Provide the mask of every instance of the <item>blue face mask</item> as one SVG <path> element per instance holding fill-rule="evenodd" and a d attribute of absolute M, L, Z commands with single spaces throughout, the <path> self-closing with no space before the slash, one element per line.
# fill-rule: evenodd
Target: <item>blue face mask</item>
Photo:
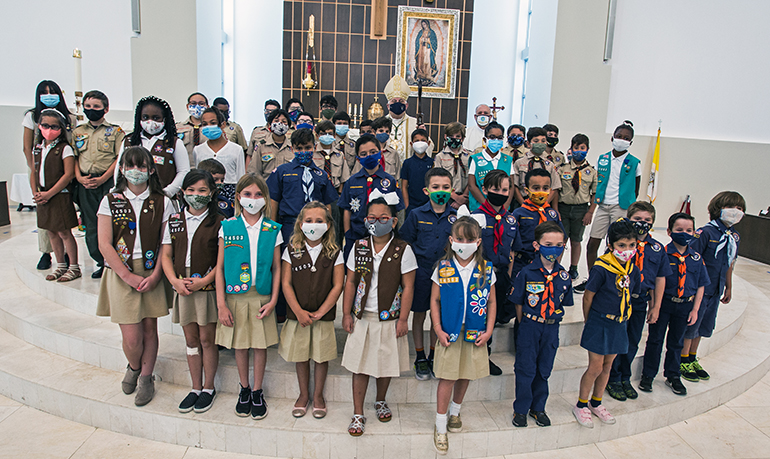
<path fill-rule="evenodd" d="M 692 239 L 694 235 L 684 232 L 672 232 L 671 237 L 672 241 L 679 245 L 683 246 L 687 246 Z"/>
<path fill-rule="evenodd" d="M 381 157 L 381 152 L 364 157 L 359 157 L 359 162 L 365 169 L 370 170 L 374 169 L 379 165 Z"/>
<path fill-rule="evenodd" d="M 544 258 L 550 262 L 556 262 L 563 252 L 565 247 L 551 246 L 540 246 L 539 251 Z"/>
<path fill-rule="evenodd" d="M 389 133 L 379 133 L 375 134 L 376 139 L 382 144 L 383 144 L 388 141 L 390 137 Z"/>
<path fill-rule="evenodd" d="M 508 142 L 511 146 L 516 147 L 520 146 L 524 143 L 524 139 L 522 136 L 518 135 L 512 135 L 508 137 Z"/>
<path fill-rule="evenodd" d="M 501 139 L 489 139 L 486 144 L 488 149 L 493 153 L 497 153 L 503 146 L 503 140 Z"/>
<path fill-rule="evenodd" d="M 313 125 L 309 123 L 299 123 L 301 124 L 297 124 L 296 127 L 298 129 L 302 129 L 304 128 L 313 130 Z"/>
<path fill-rule="evenodd" d="M 290 120 L 295 123 L 300 113 L 300 111 L 298 110 L 292 110 L 294 111 L 290 111 L 289 114 Z"/>
<path fill-rule="evenodd" d="M 337 135 L 341 137 L 343 137 L 347 134 L 349 130 L 349 126 L 347 125 L 335 125 L 335 130 Z"/>
<path fill-rule="evenodd" d="M 327 146 L 331 145 L 334 141 L 334 136 L 330 134 L 324 134 L 319 137 L 319 140 L 321 144 Z"/>
<path fill-rule="evenodd" d="M 201 128 L 201 133 L 206 137 L 211 140 L 215 140 L 221 137 L 222 131 L 219 126 L 212 125 L 208 125 Z"/>
<path fill-rule="evenodd" d="M 572 153 L 572 159 L 577 162 L 581 162 L 586 158 L 587 152 L 588 151 L 573 150 Z"/>
<path fill-rule="evenodd" d="M 60 96 L 57 94 L 40 94 L 40 101 L 46 106 L 50 108 L 54 108 L 59 105 L 60 100 Z"/>
<path fill-rule="evenodd" d="M 301 165 L 306 166 L 310 164 L 312 160 L 313 154 L 313 150 L 308 150 L 310 151 L 295 151 L 295 157 L 297 160 Z"/>

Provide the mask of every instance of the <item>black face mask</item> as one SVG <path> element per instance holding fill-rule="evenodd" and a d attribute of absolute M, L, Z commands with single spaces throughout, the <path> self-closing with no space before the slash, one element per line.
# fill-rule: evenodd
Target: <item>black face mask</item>
<path fill-rule="evenodd" d="M 524 139 L 522 136 L 518 135 L 510 135 L 512 136 L 508 136 L 508 142 L 511 146 L 516 147 L 520 146 L 524 143 Z"/>
<path fill-rule="evenodd" d="M 503 206 L 507 200 L 509 196 L 489 191 L 487 195 L 487 199 L 491 205 L 498 207 Z"/>
<path fill-rule="evenodd" d="M 547 140 L 547 145 L 552 148 L 556 146 L 557 145 L 559 141 L 558 137 L 547 137 L 546 142 Z"/>
<path fill-rule="evenodd" d="M 456 149 L 462 146 L 463 140 L 450 137 L 447 137 L 446 140 L 447 145 L 452 149 Z"/>
<path fill-rule="evenodd" d="M 395 102 L 390 104 L 389 108 L 391 112 L 397 115 L 401 114 L 405 111 L 406 107 L 407 106 L 403 103 L 399 102 Z"/>
<path fill-rule="evenodd" d="M 652 223 L 651 223 L 644 221 L 631 221 L 632 224 L 640 236 L 645 234 L 649 232 L 652 227 Z"/>
<path fill-rule="evenodd" d="M 84 109 L 84 113 L 85 115 L 90 121 L 95 122 L 103 118 L 105 114 L 105 109 L 95 110 L 97 109 Z"/>

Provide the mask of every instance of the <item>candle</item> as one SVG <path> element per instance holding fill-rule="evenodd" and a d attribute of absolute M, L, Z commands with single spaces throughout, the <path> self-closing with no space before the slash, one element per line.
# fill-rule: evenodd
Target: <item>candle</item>
<path fill-rule="evenodd" d="M 75 92 L 80 92 L 82 95 L 82 56 L 81 51 L 76 47 L 73 52 L 73 56 L 75 63 Z"/>
<path fill-rule="evenodd" d="M 349 113 L 352 117 L 351 105 L 349 102 L 348 107 L 348 115 Z"/>

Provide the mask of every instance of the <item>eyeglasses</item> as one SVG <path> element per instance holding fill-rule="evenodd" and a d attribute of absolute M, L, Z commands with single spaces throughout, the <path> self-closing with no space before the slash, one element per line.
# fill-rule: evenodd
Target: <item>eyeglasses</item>
<path fill-rule="evenodd" d="M 51 125 L 42 123 L 39 125 L 41 129 L 42 128 L 56 131 L 60 131 L 61 130 L 61 126 L 59 125 Z"/>
<path fill-rule="evenodd" d="M 367 221 L 365 222 L 372 224 L 376 222 L 378 222 L 382 224 L 385 224 L 389 222 L 393 217 L 385 216 L 379 217 L 379 218 L 371 216 L 367 216 L 365 220 Z"/>

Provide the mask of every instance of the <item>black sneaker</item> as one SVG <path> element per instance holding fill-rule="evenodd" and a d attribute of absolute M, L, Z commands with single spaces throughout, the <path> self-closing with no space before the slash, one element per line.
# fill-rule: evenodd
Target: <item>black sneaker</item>
<path fill-rule="evenodd" d="M 98 279 L 102 277 L 104 269 L 103 267 L 100 267 L 92 273 L 91 278 L 94 279 Z"/>
<path fill-rule="evenodd" d="M 710 379 L 710 377 L 709 373 L 704 370 L 697 360 L 691 363 L 691 365 L 692 370 L 693 370 L 700 380 L 706 380 Z"/>
<path fill-rule="evenodd" d="M 638 394 L 636 390 L 631 385 L 630 381 L 622 381 L 621 383 L 623 391 L 625 392 L 627 398 L 632 400 L 638 398 Z"/>
<path fill-rule="evenodd" d="M 627 401 L 627 396 L 620 382 L 609 382 L 606 387 L 608 394 L 614 399 L 621 401 Z"/>
<path fill-rule="evenodd" d="M 652 386 L 653 382 L 653 378 L 646 376 L 642 375 L 639 385 L 639 389 L 645 392 L 652 392 L 653 390 Z"/>
<path fill-rule="evenodd" d="M 692 363 L 680 363 L 680 370 L 681 378 L 687 380 L 691 382 L 697 382 L 701 380 L 694 368 Z"/>
<path fill-rule="evenodd" d="M 681 381 L 680 378 L 674 377 L 670 377 L 665 380 L 666 385 L 670 387 L 674 394 L 683 396 L 687 394 L 686 388 Z"/>
<path fill-rule="evenodd" d="M 572 280 L 576 280 L 579 276 L 579 274 L 577 268 L 570 268 L 568 272 Z"/>
<path fill-rule="evenodd" d="M 573 291 L 578 293 L 582 293 L 585 292 L 587 283 L 587 280 L 575 286 L 573 286 Z"/>
<path fill-rule="evenodd" d="M 544 411 L 535 411 L 529 410 L 529 416 L 535 419 L 537 425 L 542 427 L 546 427 L 551 425 L 551 421 L 547 415 Z"/>
<path fill-rule="evenodd" d="M 51 268 L 52 260 L 50 253 L 43 253 L 37 265 L 36 269 L 39 270 L 46 270 Z"/>
<path fill-rule="evenodd" d="M 198 398 L 197 402 L 195 404 L 194 409 L 195 413 L 202 413 L 208 411 L 211 407 L 217 395 L 216 389 L 210 394 L 207 392 L 203 391 Z"/>
<path fill-rule="evenodd" d="M 252 419 L 256 420 L 260 420 L 266 417 L 268 413 L 268 408 L 264 397 L 262 389 L 251 392 L 251 415 Z"/>
<path fill-rule="evenodd" d="M 190 392 L 184 399 L 180 404 L 178 408 L 179 412 L 183 413 L 187 413 L 192 411 L 197 401 L 199 396 L 193 392 Z"/>
<path fill-rule="evenodd" d="M 498 376 L 503 374 L 502 369 L 490 360 L 489 361 L 489 369 L 490 375 Z"/>
<path fill-rule="evenodd" d="M 250 415 L 251 411 L 252 393 L 249 386 L 245 388 L 241 386 L 241 387 L 237 403 L 235 409 L 235 414 L 241 417 L 246 417 Z"/>
<path fill-rule="evenodd" d="M 414 361 L 415 378 L 421 381 L 430 380 L 431 376 L 431 372 L 428 359 L 418 359 Z"/>
<path fill-rule="evenodd" d="M 527 427 L 527 419 L 526 414 L 520 413 L 516 413 L 514 412 L 513 416 L 512 423 L 515 427 L 522 428 Z"/>

